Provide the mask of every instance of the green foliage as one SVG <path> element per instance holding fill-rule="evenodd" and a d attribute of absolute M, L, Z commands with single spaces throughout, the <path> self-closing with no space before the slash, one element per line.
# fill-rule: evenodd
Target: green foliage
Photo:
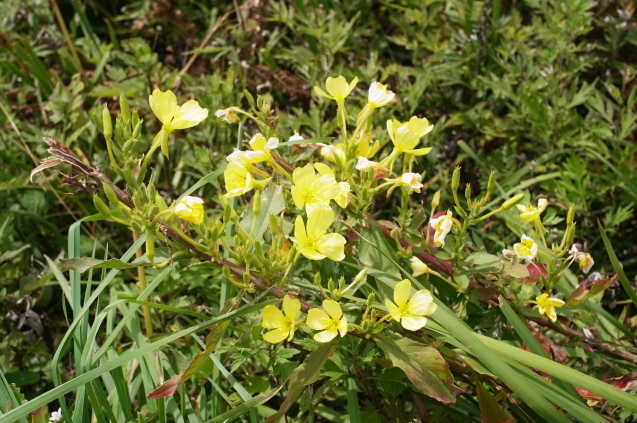
<path fill-rule="evenodd" d="M 0 421 L 26 421 L 27 411 L 2 416 L 22 403 L 24 410 L 62 407 L 66 421 L 176 421 L 275 420 L 281 410 L 293 421 L 404 421 L 418 417 L 432 421 L 564 421 L 552 402 L 582 422 L 612 416 L 604 402 L 590 408 L 571 390 L 574 384 L 623 407 L 611 417 L 627 422 L 635 397 L 621 396 L 574 374 L 575 369 L 602 381 L 633 371 L 628 360 L 609 354 L 609 349 L 635 355 L 635 245 L 634 204 L 637 197 L 635 49 L 637 38 L 633 4 L 623 1 L 594 3 L 587 0 L 501 2 L 392 0 L 239 2 L 226 8 L 199 1 L 120 2 L 8 0 L 0 8 L 0 164 Z M 471 200 L 458 202 L 449 188 L 453 168 L 462 163 L 460 194 L 468 184 L 476 202 L 487 192 L 490 172 L 496 170 L 497 180 L 483 209 L 488 212 L 525 189 L 534 194 L 521 202 L 537 204 L 536 194 L 551 199 L 542 223 L 560 229 L 546 234 L 547 243 L 560 244 L 566 212 L 572 204 L 575 212 L 574 240 L 593 256 L 601 275 L 584 280 L 567 270 L 549 268 L 549 285 L 566 300 L 567 333 L 526 325 L 539 315 L 523 306 L 535 291 L 538 270 L 501 260 L 497 254 L 531 231 L 514 208 L 494 216 L 487 231 L 479 224 L 451 240 L 437 258 L 453 260 L 456 272 L 448 281 L 430 274 L 411 281 L 415 286 L 432 289 L 449 309 L 424 338 L 393 340 L 387 335 L 373 335 L 378 344 L 348 337 L 333 351 L 306 337 L 278 349 L 263 342 L 258 324 L 261 307 L 252 292 L 230 320 L 221 310 L 244 280 L 234 274 L 232 282 L 213 264 L 180 261 L 179 247 L 157 235 L 155 254 L 141 254 L 146 234 L 136 244 L 119 220 L 127 220 L 128 206 L 92 198 L 101 185 L 73 178 L 68 166 L 30 178 L 33 167 L 47 155 L 43 135 L 60 139 L 80 161 L 101 169 L 117 186 L 132 186 L 139 155 L 147 152 L 161 124 L 150 111 L 147 100 L 154 88 L 171 89 L 184 101 L 193 98 L 212 112 L 205 124 L 172 135 L 169 156 L 155 156 L 144 181 L 155 187 L 135 196 L 135 229 L 142 229 L 173 200 L 192 194 L 206 199 L 206 208 L 221 223 L 224 158 L 259 129 L 255 122 L 229 126 L 211 114 L 233 105 L 256 113 L 301 166 L 314 150 L 284 141 L 296 131 L 307 137 L 301 144 L 329 143 L 339 127 L 333 102 L 311 95 L 311 87 L 339 74 L 362 81 L 352 96 L 352 114 L 359 112 L 369 82 L 378 80 L 397 94 L 392 107 L 377 110 L 373 128 L 387 156 L 391 142 L 384 129 L 384 119 L 426 115 L 436 126 L 427 139 L 434 151 L 419 161 L 425 174 L 421 196 L 408 203 L 378 196 L 370 210 L 382 223 L 363 227 L 354 248 L 358 256 L 339 263 L 296 264 L 287 275 L 288 286 L 321 298 L 321 290 L 336 291 L 341 277 L 348 285 L 365 265 L 368 273 L 343 298 L 362 304 L 373 292 L 377 308 L 406 273 L 406 258 L 428 252 L 418 241 L 425 235 L 433 193 L 440 188 L 439 208 L 465 207 L 468 214 Z M 263 242 L 264 251 L 289 248 L 290 222 L 272 220 L 291 200 L 272 184 L 261 195 L 261 208 L 255 211 L 246 197 L 247 211 L 222 230 L 201 234 L 203 239 L 221 239 L 230 247 L 243 244 L 231 231 L 242 229 Z M 130 113 L 139 114 L 134 121 L 113 120 L 114 138 L 104 140 L 104 117 L 126 113 L 120 95 L 126 96 Z M 225 333 L 213 348 L 204 332 L 222 319 Z M 174 395 L 151 400 L 147 396 L 172 377 Z M 449 386 L 449 370 L 427 367 L 439 358 L 450 364 L 458 390 Z M 431 387 L 412 377 L 432 372 L 439 375 Z M 556 386 L 527 370 L 535 367 L 553 376 Z M 342 233 L 362 223 L 350 218 L 337 229 Z M 46 409 L 41 409 L 28 419 L 47 421 Z M 283 265 L 266 276 L 274 280 L 287 271 Z M 101 221 L 101 203 L 115 219 Z M 136 286 L 143 265 L 148 286 Z M 536 358 L 547 356 L 565 366 L 556 367 Z M 320 289 L 310 275 L 325 274 Z M 353 305 L 343 311 L 351 319 L 358 315 Z M 449 400 L 456 395 L 456 405 L 445 405 L 432 398 Z M 523 344 L 534 352 L 515 357 Z M 243 90 L 261 95 L 256 101 L 244 96 Z M 120 171 L 111 167 L 112 155 L 121 163 Z M 283 253 L 271 257 L 274 264 L 285 261 Z M 402 237 L 388 239 L 381 227 Z M 156 334 L 147 334 L 147 315 Z M 460 253 L 469 244 L 473 253 Z"/>

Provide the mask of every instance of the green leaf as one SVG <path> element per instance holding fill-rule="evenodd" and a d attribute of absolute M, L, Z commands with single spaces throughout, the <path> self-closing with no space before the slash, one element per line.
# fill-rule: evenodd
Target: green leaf
<path fill-rule="evenodd" d="M 88 270 L 93 269 L 98 269 L 102 268 L 109 269 L 126 269 L 130 268 L 152 266 L 147 256 L 144 255 L 129 263 L 123 261 L 118 259 L 102 260 L 89 257 L 82 257 L 65 259 L 60 261 L 64 266 L 79 273 L 83 273 Z M 159 263 L 166 261 L 169 257 L 167 248 L 156 248 L 154 262 Z"/>
<path fill-rule="evenodd" d="M 455 402 L 455 394 L 453 390 L 453 377 L 449 371 L 449 367 L 436 348 L 417 343 L 397 335 L 379 335 L 374 336 L 378 347 L 382 349 L 394 365 L 402 369 L 414 385 L 425 394 L 447 404 Z"/>
<path fill-rule="evenodd" d="M 473 266 L 467 269 L 466 268 L 467 273 L 496 273 L 503 269 L 503 262 L 499 257 L 487 253 L 479 252 L 470 255 L 465 258 L 461 264 L 463 266 Z"/>
<path fill-rule="evenodd" d="M 480 381 L 476 379 L 477 396 L 481 412 L 480 419 L 481 423 L 515 423 L 515 420 L 504 410 L 502 408 L 488 390 L 484 388 L 484 387 Z"/>
<path fill-rule="evenodd" d="M 618 276 L 621 283 L 623 287 L 632 301 L 635 306 L 637 306 L 637 295 L 630 282 L 627 278 L 624 272 L 621 264 L 617 258 L 615 253 L 603 227 L 598 220 L 598 225 L 603 242 L 608 254 L 612 264 L 613 268 Z"/>
<path fill-rule="evenodd" d="M 278 186 L 270 185 L 267 189 L 263 190 L 261 196 L 261 206 L 255 222 L 253 224 L 254 218 L 253 208 L 249 207 L 246 215 L 241 222 L 241 225 L 246 232 L 252 232 L 252 238 L 256 240 L 261 240 L 263 234 L 266 230 L 269 224 L 269 215 L 279 215 L 285 208 L 285 200 L 283 194 L 283 186 Z"/>
<path fill-rule="evenodd" d="M 502 269 L 505 274 L 509 276 L 522 279 L 531 277 L 530 276 L 526 266 L 522 264 L 518 263 L 505 262 Z"/>
<path fill-rule="evenodd" d="M 288 391 L 288 395 L 284 402 L 280 406 L 279 411 L 268 418 L 265 423 L 273 423 L 278 421 L 294 403 L 309 384 L 313 383 L 319 378 L 321 370 L 327 360 L 332 354 L 336 345 L 335 343 L 328 343 L 321 346 L 310 354 L 306 359 L 301 366 L 295 369 L 290 377 Z"/>

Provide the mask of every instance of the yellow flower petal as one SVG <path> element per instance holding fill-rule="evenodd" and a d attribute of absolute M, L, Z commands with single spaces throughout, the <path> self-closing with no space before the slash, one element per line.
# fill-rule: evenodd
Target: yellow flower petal
<path fill-rule="evenodd" d="M 344 246 L 346 242 L 345 238 L 339 234 L 333 233 L 322 235 L 317 241 L 315 248 L 322 254 L 328 258 L 333 261 L 342 261 L 345 257 L 344 250 Z"/>
<path fill-rule="evenodd" d="M 285 295 L 283 299 L 282 306 L 285 315 L 287 319 L 291 321 L 295 321 L 300 312 L 301 308 L 301 304 L 299 300 L 290 298 L 288 295 Z"/>
<path fill-rule="evenodd" d="M 206 108 L 202 108 L 197 101 L 189 100 L 180 107 L 179 107 L 170 123 L 164 123 L 165 127 L 170 130 L 186 129 L 197 125 L 207 118 L 208 114 L 208 110 Z"/>
<path fill-rule="evenodd" d="M 399 308 L 402 308 L 407 302 L 411 292 L 411 283 L 408 279 L 404 279 L 395 286 L 393 297 L 394 297 L 394 301 Z"/>
<path fill-rule="evenodd" d="M 408 330 L 414 331 L 420 329 L 426 325 L 428 319 L 426 317 L 418 316 L 410 316 L 408 317 L 403 317 L 401 323 L 404 328 Z"/>
<path fill-rule="evenodd" d="M 322 305 L 325 310 L 332 319 L 337 320 L 341 318 L 342 316 L 342 311 L 340 305 L 336 301 L 328 299 L 327 299 L 323 301 Z"/>
<path fill-rule="evenodd" d="M 288 321 L 280 310 L 276 307 L 272 305 L 268 305 L 263 308 L 262 315 L 262 321 L 261 326 L 267 329 L 274 329 L 279 328 L 286 325 Z"/>
<path fill-rule="evenodd" d="M 385 303 L 389 313 L 392 317 L 396 321 L 400 322 L 401 318 L 400 310 L 398 306 L 394 304 L 391 300 L 387 299 L 386 298 Z"/>
<path fill-rule="evenodd" d="M 421 290 L 417 291 L 411 299 L 409 305 L 409 311 L 416 315 L 430 315 L 436 311 L 437 307 L 429 290 Z"/>
<path fill-rule="evenodd" d="M 275 344 L 283 341 L 287 338 L 291 338 L 289 331 L 283 328 L 279 328 L 268 332 L 263 335 L 263 339 L 268 342 Z"/>
<path fill-rule="evenodd" d="M 156 88 L 149 97 L 149 102 L 151 109 L 155 115 L 162 124 L 167 124 L 171 122 L 178 109 L 176 95 L 170 90 L 163 92 Z"/>
<path fill-rule="evenodd" d="M 318 333 L 314 335 L 314 340 L 318 342 L 325 343 L 332 341 L 338 334 L 338 330 L 334 327 L 330 327 L 330 328 L 324 331 Z"/>
<path fill-rule="evenodd" d="M 311 308 L 308 312 L 306 323 L 311 329 L 318 330 L 323 330 L 329 326 L 331 320 L 327 313 L 319 308 Z"/>

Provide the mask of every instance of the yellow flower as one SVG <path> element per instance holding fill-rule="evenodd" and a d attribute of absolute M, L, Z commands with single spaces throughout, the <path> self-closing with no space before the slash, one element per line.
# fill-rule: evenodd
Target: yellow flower
<path fill-rule="evenodd" d="M 228 123 L 231 124 L 240 121 L 239 117 L 235 115 L 235 111 L 240 110 L 236 107 L 229 107 L 231 108 L 217 110 L 215 113 L 215 116 L 220 119 L 224 120 Z"/>
<path fill-rule="evenodd" d="M 307 223 L 307 229 L 302 217 L 298 215 L 295 222 L 294 240 L 300 253 L 307 258 L 313 260 L 321 260 L 326 257 L 334 261 L 340 261 L 344 259 L 344 246 L 346 242 L 345 238 L 339 234 L 326 232 L 334 221 L 335 215 L 331 209 L 323 209 L 317 208 L 308 214 Z"/>
<path fill-rule="evenodd" d="M 179 218 L 184 220 L 189 221 L 197 225 L 202 223 L 204 218 L 204 214 L 203 201 L 201 198 L 192 196 L 186 196 L 181 200 L 179 201 L 175 207 L 175 213 Z"/>
<path fill-rule="evenodd" d="M 520 215 L 521 219 L 525 222 L 536 221 L 540 221 L 540 214 L 546 209 L 548 202 L 546 198 L 540 198 L 538 201 L 538 206 L 537 208 L 530 204 L 525 206 L 520 204 L 517 205 L 517 207 L 521 213 Z"/>
<path fill-rule="evenodd" d="M 308 164 L 305 166 L 294 170 L 292 175 L 293 183 L 291 190 L 292 197 L 295 204 L 299 209 L 305 208 L 308 214 L 317 208 L 326 209 L 330 209 L 329 201 L 334 199 L 342 193 L 342 189 L 336 181 L 334 175 L 328 174 L 316 176 L 313 164 Z"/>
<path fill-rule="evenodd" d="M 425 274 L 429 273 L 430 270 L 428 266 L 419 259 L 414 256 L 410 259 L 410 263 L 412 268 L 412 276 L 416 277 Z"/>
<path fill-rule="evenodd" d="M 327 299 L 322 302 L 323 309 L 313 308 L 309 310 L 306 323 L 312 329 L 322 331 L 314 335 L 314 339 L 318 342 L 327 343 L 334 339 L 339 333 L 342 338 L 346 335 L 348 327 L 348 323 L 346 318 L 343 314 L 340 305 L 335 301 Z"/>
<path fill-rule="evenodd" d="M 286 338 L 291 341 L 295 331 L 295 327 L 299 325 L 303 319 L 298 317 L 301 309 L 301 302 L 297 299 L 291 299 L 287 294 L 283 299 L 282 306 L 283 312 L 273 305 L 268 305 L 263 308 L 261 327 L 268 329 L 273 329 L 263 335 L 263 339 L 274 344 L 284 341 Z"/>
<path fill-rule="evenodd" d="M 535 241 L 531 238 L 523 234 L 521 238 L 521 242 L 514 244 L 513 249 L 518 259 L 530 261 L 534 260 L 537 255 L 538 247 Z"/>
<path fill-rule="evenodd" d="M 242 165 L 235 163 L 230 163 L 224 173 L 224 178 L 227 192 L 224 196 L 228 198 L 242 195 L 254 188 L 254 181 L 249 171 Z"/>
<path fill-rule="evenodd" d="M 320 153 L 322 157 L 329 161 L 333 163 L 337 163 L 344 164 L 346 160 L 346 155 L 342 148 L 342 143 L 335 145 L 324 144 L 320 143 L 321 148 Z"/>
<path fill-rule="evenodd" d="M 402 123 L 397 120 L 387 120 L 387 128 L 395 150 L 399 152 L 418 156 L 428 154 L 433 148 L 428 148 L 414 149 L 420 141 L 420 138 L 432 131 L 434 127 L 426 118 L 418 118 L 414 116 L 407 122 Z"/>
<path fill-rule="evenodd" d="M 340 106 L 355 87 L 359 79 L 356 77 L 348 84 L 345 78 L 341 75 L 336 78 L 328 77 L 326 81 L 326 87 L 327 93 L 317 86 L 313 87 L 315 92 L 323 97 L 335 100 Z"/>
<path fill-rule="evenodd" d="M 421 183 L 422 175 L 415 173 L 405 173 L 399 178 L 387 179 L 388 182 L 393 182 L 396 184 L 389 190 L 388 194 L 397 186 L 406 187 L 409 191 L 409 193 L 415 192 L 420 193 L 420 189 L 424 185 Z"/>
<path fill-rule="evenodd" d="M 395 94 L 387 89 L 387 85 L 384 85 L 377 82 L 373 82 L 369 88 L 368 97 L 368 103 L 371 107 L 376 108 L 382 107 L 390 102 L 395 96 Z"/>
<path fill-rule="evenodd" d="M 334 200 L 342 209 L 347 207 L 350 189 L 349 183 L 345 182 L 338 182 L 339 192 L 335 198 L 334 196 Z M 314 166 L 320 175 L 335 175 L 333 169 L 326 165 L 322 163 L 316 163 Z"/>
<path fill-rule="evenodd" d="M 271 137 L 266 141 L 265 137 L 262 134 L 258 133 L 248 142 L 253 151 L 260 151 L 265 153 L 269 158 L 270 150 L 277 148 L 279 143 L 279 139 L 275 137 Z"/>
<path fill-rule="evenodd" d="M 372 135 L 373 135 L 371 131 L 367 131 L 363 132 L 355 142 L 357 146 L 357 156 L 361 156 L 368 159 L 374 156 L 379 150 L 381 146 L 379 141 L 377 140 L 371 144 Z"/>
<path fill-rule="evenodd" d="M 558 319 L 555 311 L 555 307 L 564 306 L 565 302 L 559 299 L 553 298 L 549 298 L 549 293 L 545 293 L 535 298 L 537 299 L 531 302 L 538 304 L 533 308 L 537 308 L 540 314 L 544 314 L 548 317 L 554 322 Z"/>
<path fill-rule="evenodd" d="M 208 109 L 200 107 L 198 101 L 190 100 L 180 106 L 177 106 L 177 100 L 175 94 L 169 90 L 165 92 L 155 89 L 149 97 L 150 106 L 155 115 L 163 124 L 162 129 L 168 132 L 179 129 L 189 128 L 197 125 L 207 118 L 208 114 Z"/>
<path fill-rule="evenodd" d="M 445 237 L 450 231 L 453 225 L 452 213 L 449 209 L 446 215 L 433 219 L 431 219 L 430 225 L 435 231 L 433 240 L 435 245 L 439 247 L 444 247 L 445 243 Z"/>
<path fill-rule="evenodd" d="M 588 273 L 593 265 L 594 265 L 594 261 L 592 257 L 589 253 L 579 252 L 576 246 L 573 244 L 569 252 L 573 259 L 577 261 L 580 267 L 584 273 Z"/>
<path fill-rule="evenodd" d="M 397 284 L 394 290 L 394 302 L 388 299 L 385 300 L 385 304 L 392 318 L 401 323 L 405 329 L 413 331 L 417 330 L 425 326 L 427 322 L 427 318 L 423 316 L 428 316 L 435 312 L 437 307 L 429 290 L 418 290 L 409 301 L 411 290 L 411 284 L 409 280 L 405 279 Z"/>

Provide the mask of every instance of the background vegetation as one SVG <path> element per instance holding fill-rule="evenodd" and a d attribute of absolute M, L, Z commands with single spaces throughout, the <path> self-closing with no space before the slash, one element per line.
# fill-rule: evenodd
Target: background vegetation
<path fill-rule="evenodd" d="M 596 271 L 613 272 L 597 223 L 601 221 L 633 287 L 637 258 L 634 204 L 637 197 L 636 129 L 637 77 L 637 28 L 633 1 L 543 0 L 511 1 L 434 0 L 274 1 L 267 2 L 147 1 L 6 0 L 0 3 L 0 306 L 0 370 L 7 382 L 17 384 L 13 394 L 31 399 L 93 367 L 81 349 L 56 354 L 56 349 L 94 286 L 108 276 L 96 271 L 84 281 L 86 298 L 68 298 L 68 287 L 79 275 L 63 276 L 58 258 L 91 255 L 121 257 L 134 241 L 115 224 L 76 221 L 95 213 L 90 187 L 63 187 L 55 171 L 30 183 L 30 171 L 47 155 L 42 136 L 54 136 L 94 166 L 108 162 L 104 140 L 91 120 L 91 109 L 105 102 L 114 115 L 122 92 L 150 126 L 160 127 L 146 105 L 152 88 L 173 89 L 182 98 L 194 97 L 211 111 L 237 105 L 247 106 L 242 90 L 260 94 L 277 106 L 282 136 L 298 131 L 309 138 L 331 135 L 336 126 L 333 104 L 311 95 L 311 87 L 333 75 L 387 83 L 398 97 L 391 114 L 424 116 L 437 125 L 430 139 L 435 150 L 426 157 L 427 181 L 420 200 L 427 205 L 437 188 L 448 187 L 454 165 L 462 164 L 462 180 L 479 190 L 494 169 L 499 177 L 494 205 L 522 189 L 545 196 L 564 212 L 574 203 L 579 228 L 576 238 L 596 259 Z M 198 414 L 205 420 L 253 395 L 270 391 L 267 378 L 246 374 L 231 376 L 237 368 L 269 363 L 265 346 L 255 347 L 240 327 L 232 327 L 233 337 L 217 351 L 230 376 L 211 364 L 209 383 L 204 390 L 183 386 L 169 413 Z M 150 300 L 170 307 L 193 310 L 194 317 L 157 310 L 152 314 L 158 338 L 187 326 L 200 314 L 217 316 L 225 297 L 222 274 L 198 267 L 156 271 Z M 160 193 L 175 198 L 220 164 L 237 143 L 237 128 L 212 118 L 174 140 L 181 147 L 158 163 Z M 116 393 L 128 419 L 136 419 L 125 401 L 139 403 L 135 408 L 151 419 L 166 405 L 146 400 L 146 394 L 156 387 L 159 367 L 177 372 L 201 349 L 199 338 L 182 337 L 166 351 L 109 373 L 90 401 L 102 401 L 109 391 Z M 113 337 L 108 359 L 132 346 L 146 345 L 135 303 L 121 302 L 102 316 L 111 332 L 122 316 L 131 316 Z M 617 283 L 596 299 L 591 313 L 601 313 L 634 340 L 635 309 Z M 397 376 L 387 372 L 381 393 L 360 393 L 364 422 L 389 416 L 400 421 L 400 401 L 391 388 Z M 139 294 L 134 269 L 113 274 L 99 301 L 107 302 Z M 452 411 L 429 401 L 430 421 L 465 421 L 480 414 L 474 400 L 463 398 Z M 491 230 L 489 242 L 497 249 L 510 244 L 521 230 L 505 213 L 499 229 Z M 316 419 L 337 421 L 348 412 L 346 403 L 316 406 Z M 576 342 L 564 343 L 571 356 L 583 358 L 580 370 L 588 371 L 586 360 L 604 359 Z M 609 360 L 593 367 L 599 380 L 619 375 L 625 368 Z M 289 347 L 272 365 L 295 368 L 300 351 Z M 215 179 L 197 191 L 203 199 L 213 198 L 222 188 Z M 334 390 L 347 390 L 350 378 L 339 379 L 348 369 L 333 368 Z M 372 394 L 380 396 L 394 414 L 374 409 Z M 302 400 L 301 411 L 322 396 L 318 390 Z M 122 391 L 122 380 L 137 386 L 129 397 Z M 555 224 L 561 219 L 554 208 L 546 218 Z M 364 98 L 367 92 L 359 88 L 352 96 Z M 91 331 L 87 321 L 77 332 Z M 631 421 L 628 413 L 613 418 Z M 377 211 L 394 206 L 378 203 Z M 78 422 L 89 414 L 77 413 Z"/>

